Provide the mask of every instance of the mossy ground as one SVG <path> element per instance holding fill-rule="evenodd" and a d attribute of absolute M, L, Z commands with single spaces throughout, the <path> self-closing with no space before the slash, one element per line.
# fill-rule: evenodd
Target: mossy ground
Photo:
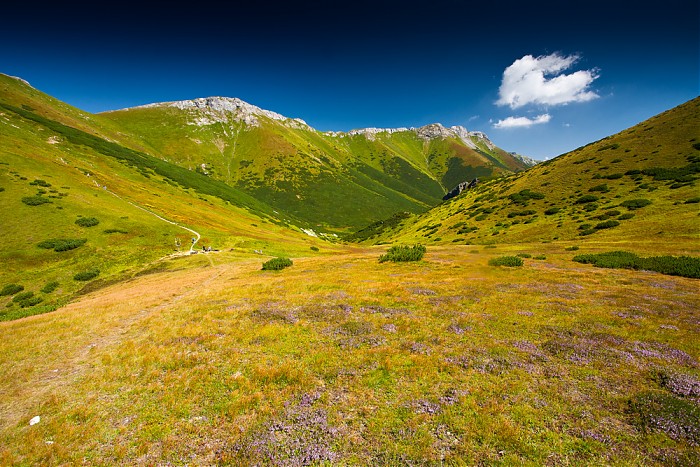
<path fill-rule="evenodd" d="M 257 464 L 288 465 L 310 460 L 343 465 L 465 464 L 526 465 L 647 465 L 690 464 L 699 458 L 695 440 L 638 420 L 657 420 L 641 406 L 648 392 L 683 398 L 672 410 L 698 404 L 691 386 L 699 384 L 698 308 L 697 280 L 629 270 L 605 270 L 571 261 L 575 254 L 597 252 L 599 247 L 582 244 L 577 252 L 567 251 L 571 244 L 529 244 L 486 248 L 471 246 L 430 247 L 420 263 L 377 263 L 383 248 L 349 250 L 330 256 L 294 259 L 294 267 L 275 272 L 260 271 L 260 258 L 230 253 L 177 258 L 178 270 L 156 272 L 97 291 L 53 313 L 1 324 L 0 357 L 0 412 L 0 459 L 6 464 L 74 463 L 228 465 Z M 520 269 L 488 266 L 490 258 L 518 254 L 545 255 L 547 260 L 526 259 Z M 670 375 L 685 385 L 660 381 L 659 374 Z M 674 420 L 693 420 L 696 414 L 675 414 Z M 30 427 L 29 419 L 41 415 L 41 423 Z"/>

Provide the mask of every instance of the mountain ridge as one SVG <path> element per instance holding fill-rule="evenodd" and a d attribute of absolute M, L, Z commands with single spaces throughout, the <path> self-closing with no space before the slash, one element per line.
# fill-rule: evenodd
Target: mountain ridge
<path fill-rule="evenodd" d="M 369 127 L 353 129 L 347 131 L 335 130 L 321 131 L 314 128 L 301 118 L 295 117 L 288 117 L 276 112 L 262 108 L 236 97 L 211 96 L 191 99 L 157 102 L 101 112 L 98 114 L 106 114 L 141 109 L 172 107 L 181 110 L 197 109 L 202 110 L 210 110 L 214 120 L 201 119 L 190 124 L 200 126 L 231 121 L 223 114 L 226 112 L 235 113 L 239 120 L 251 126 L 260 126 L 256 116 L 263 116 L 286 124 L 293 128 L 316 131 L 325 135 L 335 137 L 341 137 L 363 135 L 372 140 L 380 133 L 393 134 L 403 132 L 413 132 L 423 139 L 428 140 L 453 137 L 460 139 L 464 144 L 473 149 L 478 148 L 473 139 L 481 140 L 488 148 L 494 150 L 496 146 L 483 131 L 470 131 L 462 125 L 444 126 L 440 121 L 417 127 L 407 127 L 385 128 Z M 521 159 L 524 163 L 534 165 L 535 160 L 525 156 Z"/>

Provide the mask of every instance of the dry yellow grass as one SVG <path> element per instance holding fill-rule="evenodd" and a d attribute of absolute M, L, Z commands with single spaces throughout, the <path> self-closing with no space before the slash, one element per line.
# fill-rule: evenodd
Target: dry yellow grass
<path fill-rule="evenodd" d="M 178 259 L 183 269 L 148 275 L 95 292 L 55 312 L 0 324 L 0 458 L 5 465 L 56 464 L 120 465 L 302 464 L 311 459 L 349 465 L 398 465 L 407 463 L 582 464 L 662 465 L 670 459 L 698 459 L 691 440 L 636 429 L 625 409 L 631 396 L 649 389 L 662 391 L 650 376 L 657 369 L 696 380 L 698 376 L 697 280 L 622 270 L 601 270 L 575 263 L 561 244 L 490 247 L 430 247 L 422 263 L 378 264 L 381 249 L 350 249 L 333 257 L 295 258 L 293 267 L 277 272 L 260 271 L 262 257 L 242 258 L 229 253 Z M 547 255 L 545 260 L 526 259 L 523 268 L 488 267 L 489 258 L 522 252 Z M 29 420 L 38 414 L 42 422 L 30 427 Z"/>

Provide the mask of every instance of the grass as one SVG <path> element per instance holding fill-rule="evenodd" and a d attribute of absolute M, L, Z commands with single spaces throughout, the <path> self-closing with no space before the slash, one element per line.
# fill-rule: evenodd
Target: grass
<path fill-rule="evenodd" d="M 376 261 L 378 248 L 294 260 L 295 266 L 281 275 L 259 274 L 259 259 L 223 253 L 217 256 L 196 255 L 175 260 L 186 268 L 150 274 L 89 294 L 58 312 L 0 324 L 0 332 L 13 338 L 0 340 L 0 365 L 3 419 L 0 423 L 0 454 L 5 464 L 77 463 L 175 463 L 184 458 L 198 465 L 303 464 L 308 455 L 328 464 L 491 464 L 543 465 L 554 459 L 579 465 L 664 465 L 669 457 L 687 461 L 697 454 L 691 431 L 695 414 L 683 389 L 698 379 L 694 313 L 700 305 L 694 279 L 622 270 L 581 270 L 560 245 L 531 244 L 549 259 L 517 270 L 488 266 L 493 252 L 468 246 L 431 247 L 421 262 L 389 269 Z M 663 415 L 680 429 L 663 431 L 655 422 Z M 649 371 L 663 368 L 665 383 Z M 502 245 L 505 255 L 524 247 Z M 42 423 L 29 427 L 29 419 L 40 414 Z"/>

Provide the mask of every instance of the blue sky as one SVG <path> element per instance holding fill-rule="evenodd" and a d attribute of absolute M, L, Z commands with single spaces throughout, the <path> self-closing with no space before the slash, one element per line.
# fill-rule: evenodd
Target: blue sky
<path fill-rule="evenodd" d="M 304 120 L 319 130 L 346 130 L 365 127 L 419 126 L 435 122 L 483 131 L 501 148 L 543 160 L 615 133 L 697 96 L 700 88 L 700 8 L 697 0 L 671 0 L 651 6 L 611 0 L 574 3 L 550 2 L 470 2 L 451 0 L 424 2 L 358 0 L 353 2 L 316 1 L 241 3 L 234 1 L 218 7 L 210 2 L 165 8 L 127 3 L 58 3 L 48 6 L 14 4 L 4 7 L 0 41 L 0 72 L 24 78 L 40 90 L 84 110 L 95 112 L 155 102 L 218 95 L 240 98 L 261 107 Z"/>

